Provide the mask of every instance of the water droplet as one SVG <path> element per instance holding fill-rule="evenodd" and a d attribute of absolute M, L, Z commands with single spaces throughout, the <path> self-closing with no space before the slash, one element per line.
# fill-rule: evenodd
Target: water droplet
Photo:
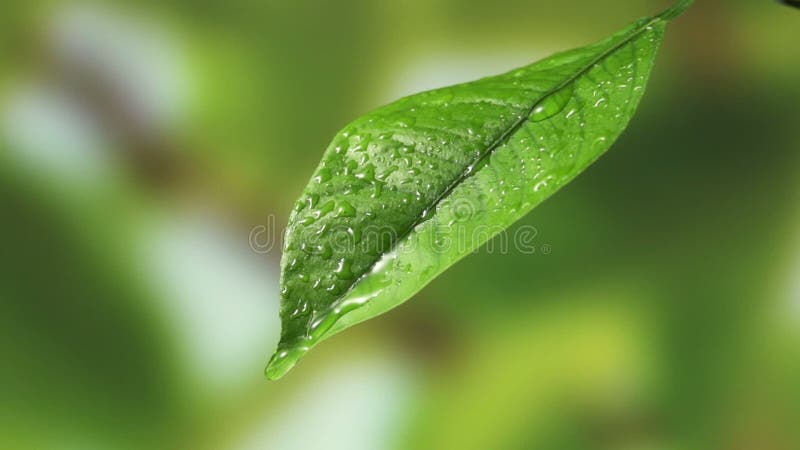
<path fill-rule="evenodd" d="M 305 243 L 301 245 L 301 250 L 307 253 L 314 255 L 318 255 L 326 259 L 332 255 L 332 250 L 330 246 L 326 244 L 310 245 Z M 298 277 L 304 278 L 305 276 L 303 274 L 299 274 Z"/>
<path fill-rule="evenodd" d="M 529 119 L 533 122 L 539 122 L 550 118 L 562 111 L 566 106 L 573 95 L 574 89 L 574 84 L 570 83 L 569 85 L 548 95 L 539 101 L 533 108 Z"/>
<path fill-rule="evenodd" d="M 329 200 L 322 205 L 313 213 L 315 217 L 317 219 L 333 211 L 335 204 L 333 200 Z"/>
<path fill-rule="evenodd" d="M 384 183 L 375 181 L 374 186 L 374 191 L 372 195 L 371 194 L 371 198 L 376 198 L 380 196 L 382 192 Z"/>
<path fill-rule="evenodd" d="M 371 182 L 375 181 L 375 167 L 371 164 L 367 164 L 362 171 L 356 173 L 355 177 L 361 180 Z"/>
<path fill-rule="evenodd" d="M 340 201 L 337 209 L 336 216 L 337 218 L 344 217 L 354 217 L 356 214 L 356 210 L 351 204 L 346 201 Z"/>
<path fill-rule="evenodd" d="M 321 168 L 317 173 L 313 180 L 320 184 L 325 182 L 329 180 L 331 178 L 331 174 L 329 169 L 325 168 Z"/>
<path fill-rule="evenodd" d="M 386 178 L 394 172 L 400 168 L 396 165 L 392 165 L 387 168 L 377 176 L 377 178 L 384 179 Z"/>
<path fill-rule="evenodd" d="M 398 119 L 397 120 L 397 125 L 402 128 L 407 128 L 414 125 L 416 122 L 416 118 L 413 116 L 406 116 Z"/>
<path fill-rule="evenodd" d="M 306 200 L 309 208 L 312 208 L 318 203 L 319 199 L 319 195 L 317 194 L 312 194 L 308 196 Z"/>
<path fill-rule="evenodd" d="M 325 290 L 333 294 L 337 294 L 339 293 L 339 289 L 337 285 L 335 284 L 330 284 Z"/>
<path fill-rule="evenodd" d="M 326 259 L 329 258 L 332 254 L 332 250 L 330 246 L 326 244 L 320 244 L 322 245 L 318 245 L 316 250 L 318 251 L 319 255 Z"/>
<path fill-rule="evenodd" d="M 358 166 L 358 163 L 354 160 L 349 160 L 345 165 L 343 172 L 346 176 L 351 174 Z"/>
<path fill-rule="evenodd" d="M 538 192 L 548 187 L 549 183 L 554 177 L 552 176 L 547 176 L 546 178 L 537 183 L 534 187 L 534 192 Z"/>
<path fill-rule="evenodd" d="M 361 241 L 361 230 L 357 228 L 348 227 L 346 231 L 351 238 L 354 245 Z"/>
<path fill-rule="evenodd" d="M 341 258 L 334 272 L 337 278 L 342 279 L 351 279 L 352 277 L 351 267 L 351 263 L 344 258 Z"/>
<path fill-rule="evenodd" d="M 299 224 L 304 226 L 307 225 L 313 224 L 316 220 L 316 218 L 312 216 L 307 216 L 302 219 L 298 221 Z"/>

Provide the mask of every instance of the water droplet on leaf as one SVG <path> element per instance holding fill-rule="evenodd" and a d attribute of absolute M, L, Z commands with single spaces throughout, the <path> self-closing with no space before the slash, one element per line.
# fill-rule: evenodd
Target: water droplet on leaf
<path fill-rule="evenodd" d="M 569 85 L 549 94 L 538 102 L 533 108 L 529 119 L 533 122 L 539 122 L 551 118 L 563 110 L 569 102 L 573 95 L 574 89 L 574 84 L 570 83 Z"/>

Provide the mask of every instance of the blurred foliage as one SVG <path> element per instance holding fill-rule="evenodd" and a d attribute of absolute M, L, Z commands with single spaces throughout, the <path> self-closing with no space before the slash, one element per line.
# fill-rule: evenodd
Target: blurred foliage
<path fill-rule="evenodd" d="M 0 288 L 0 448 L 119 448 L 313 448 L 322 441 L 327 448 L 794 449 L 800 445 L 796 424 L 800 421 L 800 216 L 798 182 L 800 137 L 794 128 L 800 96 L 800 49 L 794 43 L 800 13 L 775 2 L 703 0 L 672 26 L 639 114 L 610 154 L 519 224 L 537 227 L 537 254 L 478 252 L 443 275 L 410 303 L 324 344 L 286 380 L 268 384 L 258 371 L 277 342 L 276 318 L 252 316 L 248 298 L 258 294 L 276 312 L 277 285 L 243 291 L 239 272 L 263 271 L 265 280 L 276 280 L 277 247 L 261 256 L 264 266 L 209 251 L 230 241 L 247 247 L 249 231 L 273 215 L 279 228 L 333 133 L 353 118 L 399 95 L 506 70 L 557 50 L 590 42 L 669 3 L 643 0 L 563 2 L 503 0 L 225 2 L 174 0 L 126 3 L 6 2 L 0 15 L 0 196 L 5 213 L 0 230 L 3 252 Z M 156 231 L 163 218 L 195 218 L 197 209 L 231 226 L 196 243 L 203 250 L 166 261 L 142 256 L 142 248 L 183 252 Z M 111 50 L 92 59 L 63 53 L 51 31 L 72 11 L 112 11 L 72 29 L 90 50 L 106 43 Z M 212 308 L 208 316 L 189 314 L 196 306 L 159 287 L 158 276 L 174 279 L 171 260 L 198 268 L 174 284 L 184 298 L 201 298 L 213 281 L 227 294 L 211 305 L 197 300 L 196 309 Z M 230 368 L 253 367 L 220 382 L 211 365 L 189 364 L 197 355 L 230 354 Z M 144 23 L 144 38 L 113 39 L 120 25 Z M 104 93 L 101 81 L 128 73 L 125 89 Z M 180 58 L 149 58 L 151 46 L 176 48 Z M 50 101 L 52 91 L 63 92 L 71 108 Z M 73 133 L 82 116 L 95 126 Z M 107 21 L 111 38 L 92 34 Z M 171 82 L 188 93 L 174 100 Z M 112 61 L 132 64 L 114 73 Z"/>

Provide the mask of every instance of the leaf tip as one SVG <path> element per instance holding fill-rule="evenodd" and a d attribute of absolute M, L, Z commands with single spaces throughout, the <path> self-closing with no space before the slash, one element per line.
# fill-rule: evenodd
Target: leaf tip
<path fill-rule="evenodd" d="M 303 346 L 299 346 L 285 349 L 278 348 L 268 363 L 265 369 L 265 374 L 267 378 L 274 381 L 281 378 L 290 371 L 308 350 L 310 348 Z"/>

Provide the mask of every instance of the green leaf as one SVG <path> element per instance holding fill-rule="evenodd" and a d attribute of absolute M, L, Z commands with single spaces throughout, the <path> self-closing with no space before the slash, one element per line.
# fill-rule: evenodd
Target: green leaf
<path fill-rule="evenodd" d="M 290 217 L 284 243 L 281 284 L 281 341 L 267 368 L 268 378 L 281 378 L 313 345 L 352 325 L 385 312 L 410 298 L 440 273 L 516 221 L 579 174 L 608 149 L 628 124 L 643 94 L 667 21 L 683 12 L 693 1 L 684 0 L 658 16 L 640 20 L 600 43 L 561 53 L 505 74 L 410 96 L 378 109 L 354 121 L 336 135 Z"/>

